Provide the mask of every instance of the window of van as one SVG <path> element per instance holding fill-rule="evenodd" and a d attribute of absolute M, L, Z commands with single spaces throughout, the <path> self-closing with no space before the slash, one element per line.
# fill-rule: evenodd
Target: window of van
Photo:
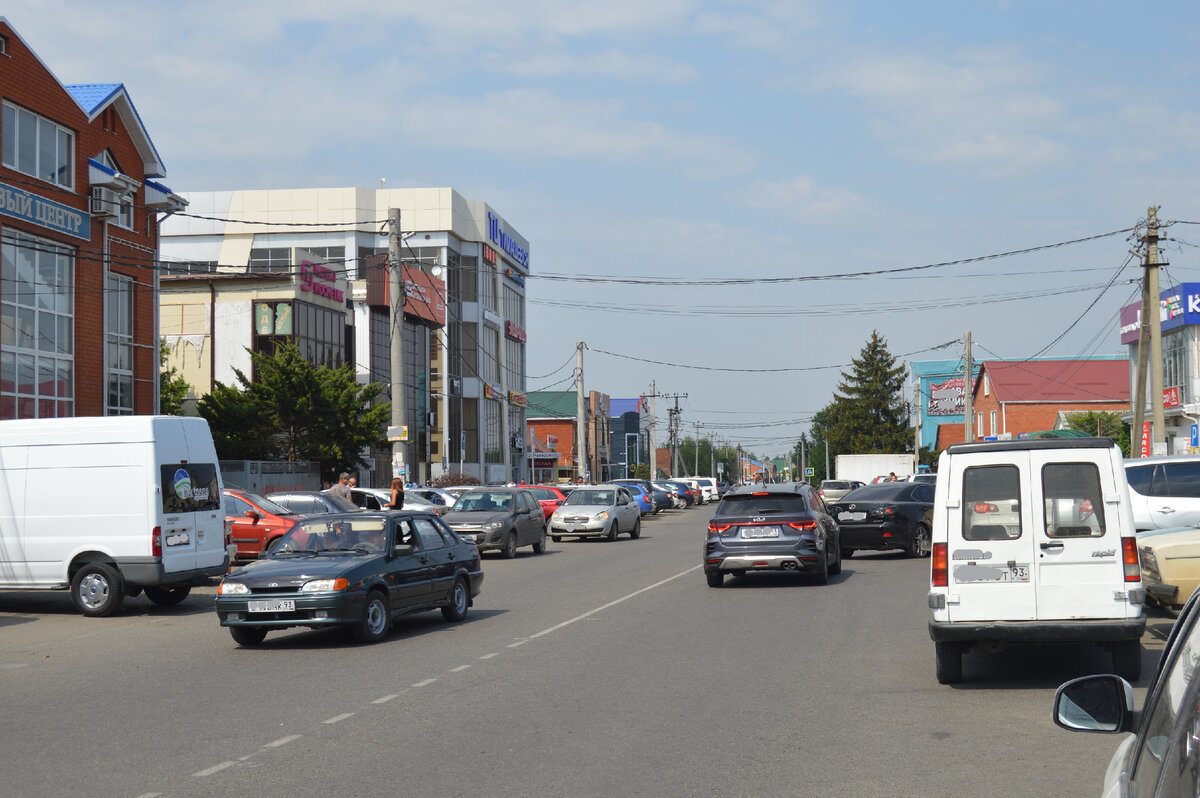
<path fill-rule="evenodd" d="M 972 466 L 963 472 L 962 535 L 965 540 L 1006 540 L 1020 538 L 1022 533 L 1020 507 L 1020 475 L 1017 465 Z"/>
<path fill-rule="evenodd" d="M 217 466 L 212 463 L 160 464 L 163 511 L 167 514 L 172 514 L 220 510 L 222 498 L 217 476 Z"/>
<path fill-rule="evenodd" d="M 1042 472 L 1045 530 L 1048 537 L 1099 537 L 1105 534 L 1105 522 L 1098 467 L 1093 463 L 1052 463 L 1044 466 Z"/>

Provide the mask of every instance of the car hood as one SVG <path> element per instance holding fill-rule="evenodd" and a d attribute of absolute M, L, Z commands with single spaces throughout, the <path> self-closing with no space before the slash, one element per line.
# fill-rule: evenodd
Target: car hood
<path fill-rule="evenodd" d="M 452 526 L 457 523 L 462 524 L 485 524 L 496 521 L 501 521 L 510 517 L 510 511 L 451 511 L 442 516 L 443 520 Z"/>
<path fill-rule="evenodd" d="M 349 553 L 340 554 L 295 554 L 255 561 L 230 573 L 227 579 L 240 582 L 250 587 L 266 587 L 274 583 L 279 587 L 298 585 L 313 579 L 336 578 L 364 563 L 379 556 Z"/>
<path fill-rule="evenodd" d="M 597 514 L 604 511 L 612 511 L 616 509 L 613 505 L 594 505 L 573 504 L 569 505 L 563 505 L 558 508 L 560 515 L 585 515 L 589 516 Z"/>

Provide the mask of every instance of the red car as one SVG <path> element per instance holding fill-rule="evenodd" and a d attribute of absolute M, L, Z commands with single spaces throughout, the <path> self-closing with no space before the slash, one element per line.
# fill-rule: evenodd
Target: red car
<path fill-rule="evenodd" d="M 544 486 L 525 486 L 525 488 L 531 492 L 538 501 L 543 510 L 545 519 L 549 519 L 555 510 L 559 506 L 565 501 L 566 497 L 561 491 L 554 487 Z"/>
<path fill-rule="evenodd" d="M 226 488 L 223 493 L 229 542 L 237 545 L 237 559 L 257 559 L 305 516 L 293 513 L 284 507 L 255 493 L 246 490 Z"/>

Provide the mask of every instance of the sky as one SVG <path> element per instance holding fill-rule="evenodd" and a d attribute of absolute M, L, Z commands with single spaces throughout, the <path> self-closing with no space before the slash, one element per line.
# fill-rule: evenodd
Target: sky
<path fill-rule="evenodd" d="M 760 456 L 781 456 L 833 396 L 842 374 L 876 330 L 899 361 L 958 358 L 970 330 L 976 359 L 1120 354 L 1117 311 L 1137 297 L 1134 229 L 1156 205 L 1166 228 L 1164 286 L 1200 279 L 1200 179 L 1199 6 L 1192 2 L 869 2 L 809 0 L 730 3 L 614 0 L 582 4 L 544 0 L 404 2 L 80 2 L 8 0 L 2 14 L 63 83 L 124 82 L 164 162 L 173 191 L 362 186 L 452 187 L 467 198 L 486 201 L 529 241 L 527 390 L 571 388 L 575 342 L 585 342 L 584 386 L 618 398 L 678 393 L 684 432 L 742 444 Z M 657 401 L 661 442 L 671 399 Z"/>

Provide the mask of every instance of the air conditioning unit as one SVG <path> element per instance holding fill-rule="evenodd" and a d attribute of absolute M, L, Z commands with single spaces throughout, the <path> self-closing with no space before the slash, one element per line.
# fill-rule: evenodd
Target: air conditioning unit
<path fill-rule="evenodd" d="M 119 201 L 116 193 L 109 189 L 94 186 L 91 190 L 90 211 L 92 216 L 103 218 L 117 218 L 119 209 Z"/>

